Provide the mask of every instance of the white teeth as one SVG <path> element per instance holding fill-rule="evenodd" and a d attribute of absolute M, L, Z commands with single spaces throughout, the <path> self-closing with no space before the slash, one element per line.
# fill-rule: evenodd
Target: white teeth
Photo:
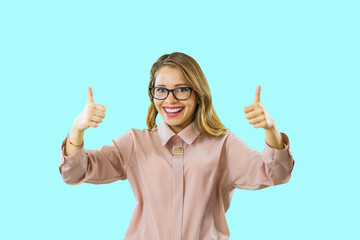
<path fill-rule="evenodd" d="M 171 113 L 177 112 L 183 109 L 184 108 L 179 108 L 171 109 L 165 108 L 165 111 Z"/>

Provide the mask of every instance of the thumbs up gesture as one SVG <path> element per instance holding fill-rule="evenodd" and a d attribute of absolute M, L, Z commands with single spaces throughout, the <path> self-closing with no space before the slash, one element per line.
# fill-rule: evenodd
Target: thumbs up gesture
<path fill-rule="evenodd" d="M 254 128 L 258 128 L 271 129 L 275 127 L 275 125 L 274 121 L 272 117 L 265 109 L 262 104 L 260 100 L 260 94 L 261 86 L 258 86 L 255 93 L 255 98 L 253 104 L 249 105 L 244 108 L 245 116 L 249 121 L 248 122 L 253 125 Z"/>
<path fill-rule="evenodd" d="M 98 127 L 99 123 L 103 121 L 103 119 L 105 116 L 105 111 L 106 109 L 104 105 L 94 103 L 93 98 L 92 90 L 89 86 L 88 89 L 87 102 L 83 110 L 77 117 L 74 121 L 73 124 L 73 129 L 77 129 L 78 130 L 83 131 L 90 127 Z"/>

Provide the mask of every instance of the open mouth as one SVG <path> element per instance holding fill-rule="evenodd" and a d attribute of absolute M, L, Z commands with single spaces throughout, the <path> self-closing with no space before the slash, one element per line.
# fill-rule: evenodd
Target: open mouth
<path fill-rule="evenodd" d="M 184 107 L 174 108 L 167 108 L 165 107 L 163 108 L 165 112 L 168 117 L 175 117 L 177 116 L 183 111 Z"/>

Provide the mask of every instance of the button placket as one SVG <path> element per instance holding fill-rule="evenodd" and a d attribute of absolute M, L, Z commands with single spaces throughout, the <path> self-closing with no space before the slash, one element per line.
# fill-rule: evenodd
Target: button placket
<path fill-rule="evenodd" d="M 183 170 L 184 152 L 183 143 L 180 139 L 176 139 L 173 143 L 172 147 L 173 163 L 172 162 L 173 170 L 173 194 L 172 217 L 172 240 L 181 240 L 182 234 L 182 229 L 183 207 Z"/>

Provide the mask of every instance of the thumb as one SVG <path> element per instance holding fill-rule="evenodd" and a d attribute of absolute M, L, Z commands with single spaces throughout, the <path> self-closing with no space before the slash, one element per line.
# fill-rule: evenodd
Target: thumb
<path fill-rule="evenodd" d="M 254 103 L 259 102 L 260 102 L 260 94 L 261 86 L 258 86 L 256 90 L 255 96 Z"/>
<path fill-rule="evenodd" d="M 87 102 L 89 103 L 90 102 L 95 102 L 93 100 L 93 96 L 91 87 L 88 87 L 88 91 L 87 100 L 88 98 Z"/>

